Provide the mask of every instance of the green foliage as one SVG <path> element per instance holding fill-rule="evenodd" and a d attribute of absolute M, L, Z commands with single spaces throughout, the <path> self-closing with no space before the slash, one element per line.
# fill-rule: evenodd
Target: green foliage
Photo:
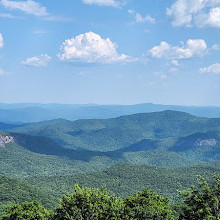
<path fill-rule="evenodd" d="M 16 126 L 9 129 L 21 133 L 8 133 L 15 138 L 15 143 L 6 144 L 6 148 L 0 148 L 0 173 L 2 174 L 21 178 L 29 176 L 57 176 L 72 175 L 78 173 L 86 173 L 104 170 L 116 164 L 126 162 L 136 164 L 142 164 L 171 167 L 178 167 L 192 165 L 200 162 L 216 160 L 220 160 L 220 132 L 219 134 L 220 123 L 220 119 L 213 119 L 199 118 L 182 112 L 168 111 L 155 113 L 139 114 L 124 116 L 118 118 L 103 120 L 87 120 L 69 121 L 61 119 L 36 123 L 22 124 Z M 215 144 L 211 145 L 195 146 L 195 141 L 207 139 L 210 140 L 215 139 Z"/>
<path fill-rule="evenodd" d="M 209 185 L 203 177 L 199 176 L 198 181 L 198 188 L 192 187 L 190 189 L 180 192 L 184 199 L 184 201 L 186 205 L 186 207 L 184 207 L 183 212 L 180 216 L 180 219 L 186 220 L 191 219 L 204 219 L 211 220 L 220 219 L 220 205 L 219 207 L 220 201 L 220 180 L 218 176 L 214 174 L 214 183 L 213 185 Z"/>
<path fill-rule="evenodd" d="M 204 176 L 207 180 L 211 181 L 213 173 L 220 173 L 220 162 L 214 163 L 206 163 L 190 167 L 172 168 L 165 168 L 145 165 L 123 164 L 119 164 L 103 171 L 99 172 L 84 174 L 57 176 L 45 176 L 29 177 L 24 180 L 31 184 L 55 195 L 59 198 L 64 194 L 71 191 L 74 184 L 78 184 L 84 187 L 100 187 L 104 185 L 117 196 L 124 198 L 144 189 L 148 188 L 164 196 L 168 196 L 172 202 L 181 198 L 177 190 L 182 190 L 190 187 L 195 182 L 198 173 Z"/>
<path fill-rule="evenodd" d="M 0 175 L 0 212 L 2 212 L 5 208 L 8 203 L 21 203 L 27 201 L 31 201 L 36 200 L 40 202 L 47 207 L 50 208 L 54 207 L 57 204 L 58 200 L 54 195 L 46 190 L 40 189 L 40 187 L 37 187 L 20 180 L 13 178 L 6 177 L 2 175 Z"/>
<path fill-rule="evenodd" d="M 219 129 L 220 123 L 220 119 L 213 119 L 199 118 L 182 112 L 170 111 L 163 111 L 165 112 L 146 113 L 124 116 L 116 118 L 103 120 L 98 119 L 73 121 L 59 120 L 46 121 L 37 123 L 26 124 L 11 130 L 22 133 L 50 138 L 63 147 L 73 149 L 85 149 L 93 151 L 98 151 L 105 152 L 118 150 L 127 147 L 131 146 L 145 139 L 152 140 L 150 144 L 155 143 L 154 147 L 158 147 L 156 140 L 166 139 L 171 137 L 176 138 L 187 136 L 198 132 L 203 133 Z"/>
<path fill-rule="evenodd" d="M 129 197 L 124 200 L 125 206 L 125 219 L 132 219 L 136 220 L 143 219 L 154 220 L 152 219 L 163 220 L 169 220 L 174 219 L 171 209 L 169 205 L 169 199 L 156 194 L 152 191 L 146 189 L 141 192 L 138 192 L 132 196 Z"/>
<path fill-rule="evenodd" d="M 72 194 L 65 195 L 61 200 L 59 208 L 56 209 L 53 219 L 58 220 L 70 220 L 77 219 L 84 220 L 82 219 L 93 220 L 103 220 L 110 219 L 115 220 L 119 219 L 128 220 L 126 219 L 136 220 L 140 219 L 145 220 L 151 220 L 155 219 L 160 220 L 170 220 L 174 219 L 171 208 L 170 208 L 168 199 L 156 194 L 153 192 L 147 189 L 141 192 L 139 192 L 123 200 L 111 195 L 103 188 L 100 190 L 96 188 L 80 188 L 77 184 L 74 187 L 74 193 Z"/>
<path fill-rule="evenodd" d="M 73 184 L 78 184 L 82 187 L 93 187 L 98 188 L 105 184 L 107 188 L 117 196 L 124 198 L 130 196 L 136 192 L 148 188 L 164 196 L 168 196 L 173 203 L 176 199 L 180 201 L 181 197 L 176 190 L 182 190 L 190 187 L 195 182 L 198 173 L 202 175 L 207 179 L 209 183 L 211 182 L 213 173 L 220 173 L 220 165 L 219 161 L 214 163 L 207 163 L 189 167 L 175 168 L 166 168 L 143 165 L 121 164 L 110 168 L 104 171 L 86 174 L 69 175 L 61 176 L 40 176 L 24 178 L 21 180 L 0 175 L 0 212 L 5 209 L 3 206 L 10 202 L 16 203 L 20 202 L 36 200 L 40 201 L 46 208 L 53 208 L 58 204 L 58 200 L 62 195 L 72 191 Z"/>
<path fill-rule="evenodd" d="M 21 220 L 25 219 L 30 220 L 46 220 L 50 218 L 51 212 L 44 208 L 41 204 L 36 201 L 32 201 L 34 202 L 25 202 L 21 204 L 16 204 L 9 207 L 6 210 L 0 218 L 0 220 Z"/>
<path fill-rule="evenodd" d="M 126 197 L 147 187 L 164 196 L 169 196 L 172 200 L 178 200 L 177 189 L 182 190 L 189 187 L 194 181 L 196 174 L 202 174 L 208 181 L 212 173 L 220 173 L 219 162 L 203 164 L 197 164 L 205 161 L 220 160 L 220 119 L 212 119 L 200 118 L 181 112 L 166 111 L 157 113 L 129 115 L 107 120 L 89 120 L 67 121 L 61 119 L 36 123 L 7 126 L 7 124 L 0 124 L 5 129 L 21 133 L 10 133 L 15 139 L 15 143 L 8 143 L 5 148 L 0 148 L 0 160 L 1 174 L 22 179 L 21 183 L 14 181 L 19 184 L 14 186 L 12 180 L 8 182 L 0 175 L 0 190 L 0 209 L 9 202 L 21 202 L 36 199 L 47 207 L 54 206 L 60 196 L 70 191 L 74 183 L 86 187 L 99 187 L 104 184 L 117 196 Z M 206 139 L 215 141 L 210 145 L 195 145 L 196 141 L 203 140 L 206 144 Z M 142 164 L 154 166 L 136 166 Z M 125 162 L 134 164 L 120 164 Z M 29 184 L 22 185 L 25 181 Z M 5 132 L 0 133 L 5 135 Z"/>
<path fill-rule="evenodd" d="M 176 219 L 179 219 L 181 215 L 182 217 L 183 215 L 184 210 L 186 207 L 186 203 L 185 205 L 184 201 L 180 200 L 182 201 L 177 201 L 171 205 L 171 209 L 173 210 L 173 213 Z"/>
<path fill-rule="evenodd" d="M 124 199 L 119 198 L 110 194 L 103 186 L 101 189 L 95 188 L 80 187 L 77 185 L 74 186 L 74 192 L 70 194 L 64 195 L 60 202 L 59 206 L 53 213 L 45 208 L 38 202 L 25 202 L 21 204 L 12 205 L 7 207 L 4 213 L 0 216 L 0 220 L 20 220 L 24 219 L 31 220 L 98 220 L 106 220 L 108 219 L 115 220 L 172 220 L 176 219 L 183 220 L 220 220 L 220 209 L 219 205 L 220 199 L 220 180 L 218 176 L 214 174 L 214 183 L 210 186 L 205 179 L 199 176 L 198 181 L 198 188 L 192 187 L 190 189 L 180 192 L 184 198 L 184 200 L 173 204 L 171 209 L 168 198 L 157 194 L 147 188 L 134 194 Z"/>
<path fill-rule="evenodd" d="M 59 208 L 56 209 L 53 219 L 58 220 L 72 220 L 77 219 L 81 220 L 86 219 L 90 220 L 119 219 L 123 212 L 123 200 L 111 195 L 103 188 L 101 190 L 97 189 L 85 188 L 81 188 L 77 185 L 74 185 L 74 194 L 65 195 L 61 200 Z"/>
<path fill-rule="evenodd" d="M 86 153 L 82 151 L 81 152 L 69 151 L 60 147 L 58 148 L 54 143 L 54 142 L 43 137 L 34 137 L 29 135 L 17 134 L 16 137 L 20 138 L 20 143 L 11 143 L 7 144 L 5 148 L 0 148 L 0 174 L 21 178 L 29 176 L 34 176 L 41 175 L 39 176 L 62 175 L 71 175 L 79 173 L 85 173 L 92 172 L 105 169 L 117 163 L 114 159 L 111 160 L 105 157 L 94 158 L 90 161 L 84 161 L 85 157 L 90 158 L 94 154 L 91 152 Z M 68 158 L 72 155 L 72 156 L 76 158 Z M 13 136 L 15 134 L 10 134 Z M 43 149 L 42 151 L 39 149 Z"/>

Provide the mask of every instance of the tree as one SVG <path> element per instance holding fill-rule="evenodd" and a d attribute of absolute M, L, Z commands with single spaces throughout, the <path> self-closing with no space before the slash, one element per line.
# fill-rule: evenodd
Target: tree
<path fill-rule="evenodd" d="M 8 207 L 1 217 L 0 216 L 0 220 L 24 220 L 22 219 L 31 220 L 45 220 L 49 219 L 50 215 L 51 214 L 49 210 L 45 209 L 39 202 L 35 201 L 31 202 L 25 202 L 21 204 L 16 204 Z"/>
<path fill-rule="evenodd" d="M 129 197 L 124 200 L 125 206 L 125 214 L 124 212 L 125 217 L 123 218 L 128 219 L 138 220 L 140 219 L 145 220 L 143 219 L 156 220 L 170 220 L 174 219 L 173 214 L 172 216 L 172 211 L 169 205 L 169 199 L 157 194 L 152 191 L 146 189 L 141 192 L 138 192 L 132 196 Z"/>
<path fill-rule="evenodd" d="M 82 220 L 86 219 L 87 220 L 96 220 L 115 219 L 113 220 L 121 219 L 121 215 L 123 214 L 123 200 L 119 199 L 114 196 L 110 195 L 105 188 L 98 189 L 94 188 L 80 188 L 77 184 L 74 187 L 74 193 L 66 195 L 62 198 L 59 207 L 55 211 L 53 219 L 58 220 L 71 220 L 75 219 Z"/>
<path fill-rule="evenodd" d="M 184 199 L 184 202 L 186 205 L 183 210 L 183 212 L 180 216 L 180 219 L 184 220 L 187 219 L 187 220 L 191 219 L 200 220 L 204 219 L 209 220 L 219 220 L 220 218 L 220 180 L 218 176 L 214 174 L 213 179 L 214 177 L 214 182 L 212 185 L 208 185 L 208 184 L 204 178 L 200 176 L 198 176 L 198 188 L 192 187 L 187 190 L 183 191 L 180 192 Z"/>

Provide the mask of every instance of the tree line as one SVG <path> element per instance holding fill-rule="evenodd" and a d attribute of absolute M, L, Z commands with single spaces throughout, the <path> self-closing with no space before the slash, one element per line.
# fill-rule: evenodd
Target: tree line
<path fill-rule="evenodd" d="M 31 220 L 107 220 L 156 220 L 208 220 L 220 220 L 220 179 L 218 175 L 213 175 L 213 184 L 208 184 L 204 178 L 200 176 L 198 178 L 198 186 L 190 188 L 180 192 L 183 198 L 182 202 L 179 202 L 171 206 L 168 198 L 157 194 L 149 189 L 146 189 L 124 199 L 115 196 L 108 192 L 105 187 L 95 188 L 80 187 L 75 184 L 73 193 L 64 195 L 61 199 L 58 207 L 53 210 L 49 210 L 43 207 L 38 201 L 26 202 L 9 206 L 0 217 L 0 220 L 20 220 L 24 219 Z"/>

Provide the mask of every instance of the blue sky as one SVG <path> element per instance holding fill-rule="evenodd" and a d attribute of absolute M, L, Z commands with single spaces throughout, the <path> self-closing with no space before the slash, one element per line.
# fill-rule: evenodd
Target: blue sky
<path fill-rule="evenodd" d="M 0 102 L 9 103 L 29 102 L 36 103 L 62 103 L 83 104 L 87 103 L 108 104 L 131 104 L 149 102 L 164 104 L 191 105 L 220 105 L 220 0 L 83 0 L 30 0 L 22 1 L 0 0 Z"/>

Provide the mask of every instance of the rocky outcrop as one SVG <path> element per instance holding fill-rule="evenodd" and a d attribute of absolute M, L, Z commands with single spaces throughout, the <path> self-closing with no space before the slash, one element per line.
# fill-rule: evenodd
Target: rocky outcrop
<path fill-rule="evenodd" d="M 0 136 L 0 147 L 5 147 L 5 145 L 14 141 L 14 138 L 11 136 Z"/>

